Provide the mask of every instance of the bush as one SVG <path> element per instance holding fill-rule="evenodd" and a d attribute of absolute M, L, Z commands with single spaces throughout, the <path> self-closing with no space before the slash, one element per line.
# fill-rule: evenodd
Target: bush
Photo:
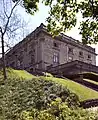
<path fill-rule="evenodd" d="M 67 103 L 61 101 L 61 99 L 56 99 L 56 101 L 51 102 L 51 103 L 48 108 L 44 109 L 46 110 L 42 110 L 38 111 L 37 109 L 34 109 L 30 111 L 24 111 L 22 112 L 20 117 L 19 120 L 95 120 L 95 119 L 97 120 L 97 113 L 93 113 L 79 108 L 75 109 L 73 108 L 69 108 L 67 104 Z"/>
<path fill-rule="evenodd" d="M 9 79 L 4 83 L 6 84 L 0 85 L 0 119 L 1 120 L 17 120 L 20 115 L 21 112 L 26 110 L 32 110 L 30 109 L 34 108 L 38 110 L 42 110 L 46 109 L 51 102 L 57 98 L 61 98 L 62 101 L 68 103 L 68 106 L 77 106 L 79 103 L 78 97 L 74 94 L 72 93 L 66 88 L 52 82 L 43 80 L 40 78 L 34 78 L 31 80 L 26 80 L 20 79 L 13 80 Z"/>

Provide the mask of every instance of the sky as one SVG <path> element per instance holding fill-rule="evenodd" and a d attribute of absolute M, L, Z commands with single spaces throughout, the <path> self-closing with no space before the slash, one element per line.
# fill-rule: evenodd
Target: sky
<path fill-rule="evenodd" d="M 45 23 L 47 16 L 48 18 L 48 14 L 49 8 L 43 5 L 44 4 L 39 4 L 39 11 L 37 13 L 36 12 L 34 16 L 27 14 L 24 9 L 20 7 L 18 10 L 20 10 L 17 12 L 21 13 L 22 16 L 26 21 L 29 21 L 29 26 L 28 24 L 29 28 L 29 32 L 31 32 L 42 23 L 44 23 L 45 25 L 46 21 Z M 78 14 L 77 17 L 78 19 L 77 24 L 75 28 L 72 28 L 72 30 L 65 33 L 66 34 L 69 36 L 70 36 L 77 40 L 81 40 L 81 35 L 79 35 L 79 29 L 78 31 L 79 23 L 81 20 L 82 19 L 81 14 Z M 94 48 L 95 48 L 97 55 L 98 53 L 98 45 L 90 45 Z M 98 67 L 98 57 L 96 57 L 96 64 Z M 21 9 L 21 12 L 20 11 Z"/>
<path fill-rule="evenodd" d="M 28 26 L 27 24 L 28 27 L 26 32 L 29 33 L 31 32 L 42 23 L 46 24 L 46 21 L 45 23 L 47 16 L 48 18 L 48 14 L 49 8 L 40 3 L 39 6 L 39 11 L 37 13 L 36 12 L 34 16 L 31 15 L 26 13 L 24 9 L 25 8 L 18 7 L 17 12 L 18 10 L 18 12 L 24 19 L 24 20 L 28 22 Z M 78 19 L 77 24 L 75 28 L 72 28 L 72 30 L 68 32 L 66 32 L 67 35 L 72 37 L 77 40 L 81 40 L 81 36 L 79 34 L 79 29 L 78 31 L 79 23 L 80 22 L 82 18 L 81 19 L 81 14 L 78 14 L 77 17 Z M 96 52 L 98 55 L 98 45 L 92 45 L 92 47 L 96 48 Z M 98 57 L 95 58 L 97 58 L 96 61 L 96 65 L 98 65 Z"/>

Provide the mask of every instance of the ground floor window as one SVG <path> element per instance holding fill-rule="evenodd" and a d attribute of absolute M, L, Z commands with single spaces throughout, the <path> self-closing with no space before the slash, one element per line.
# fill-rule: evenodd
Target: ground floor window
<path fill-rule="evenodd" d="M 59 53 L 54 53 L 53 56 L 53 63 L 59 63 Z"/>

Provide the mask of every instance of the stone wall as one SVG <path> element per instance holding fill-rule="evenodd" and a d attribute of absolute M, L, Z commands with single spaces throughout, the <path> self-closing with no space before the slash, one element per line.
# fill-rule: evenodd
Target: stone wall
<path fill-rule="evenodd" d="M 54 53 L 56 53 L 60 56 L 58 57 L 59 61 L 58 65 L 77 60 L 82 61 L 86 63 L 87 63 L 91 64 L 96 65 L 96 54 L 88 50 L 80 48 L 81 47 L 78 47 L 66 42 L 66 39 L 65 42 L 58 40 L 60 39 L 55 39 L 51 37 L 51 36 L 44 33 L 43 32 L 44 36 L 44 41 L 42 41 L 42 52 L 43 56 L 42 60 L 44 61 L 45 65 L 45 69 L 48 68 L 46 67 L 51 65 L 54 66 L 56 65 L 53 62 L 53 57 Z M 54 46 L 54 43 L 58 44 L 57 45 L 57 47 Z M 70 50 L 69 52 L 69 49 L 72 49 L 72 51 Z"/>
<path fill-rule="evenodd" d="M 16 45 L 15 45 L 11 51 L 6 54 L 6 66 L 10 66 L 14 68 L 25 69 L 29 71 L 35 69 L 35 68 L 45 70 L 47 70 L 47 67 L 50 66 L 55 66 L 73 61 L 78 60 L 95 65 L 96 65 L 96 55 L 94 49 L 90 47 L 82 45 L 82 44 L 77 42 L 70 37 L 66 36 L 63 35 L 63 36 L 53 38 L 42 26 L 40 26 L 33 32 L 27 36 L 24 40 L 20 42 Z"/>

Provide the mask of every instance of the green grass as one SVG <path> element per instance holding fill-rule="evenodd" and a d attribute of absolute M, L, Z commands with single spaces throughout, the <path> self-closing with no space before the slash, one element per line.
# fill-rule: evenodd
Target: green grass
<path fill-rule="evenodd" d="M 92 83 L 96 85 L 98 85 L 98 82 L 88 79 L 82 79 L 85 81 Z"/>
<path fill-rule="evenodd" d="M 27 72 L 28 71 L 22 70 L 13 70 L 14 73 L 19 77 L 25 79 L 32 79 L 34 76 Z"/>
<path fill-rule="evenodd" d="M 94 99 L 98 98 L 98 92 L 95 91 L 82 85 L 70 80 L 66 79 L 67 80 L 58 78 L 50 77 L 46 77 L 45 79 L 50 81 L 50 80 L 55 82 L 64 86 L 67 86 L 68 89 L 78 95 L 80 101 L 82 101 L 90 99 Z"/>
<path fill-rule="evenodd" d="M 31 79 L 33 80 L 40 79 L 52 81 L 61 85 L 65 86 L 66 87 L 71 91 L 78 95 L 80 101 L 83 101 L 89 99 L 94 99 L 98 98 L 98 92 L 95 91 L 80 84 L 75 82 L 68 79 L 64 79 L 52 77 L 53 76 L 49 77 L 43 77 L 45 76 L 37 77 L 30 74 L 24 70 L 19 70 L 7 69 L 7 74 L 8 78 L 10 78 L 15 79 L 13 78 L 26 79 L 24 80 L 28 79 L 26 80 Z M 0 78 L 2 76 L 2 72 L 0 70 Z M 35 78 L 37 79 L 32 79 Z"/>
<path fill-rule="evenodd" d="M 6 69 L 7 73 L 7 77 L 9 78 L 13 78 L 12 79 L 14 78 L 25 79 L 31 79 L 35 77 L 36 76 L 34 76 L 26 71 L 24 70 L 16 70 L 9 68 Z M 2 72 L 1 70 L 0 73 L 0 77 L 3 77 Z"/>

